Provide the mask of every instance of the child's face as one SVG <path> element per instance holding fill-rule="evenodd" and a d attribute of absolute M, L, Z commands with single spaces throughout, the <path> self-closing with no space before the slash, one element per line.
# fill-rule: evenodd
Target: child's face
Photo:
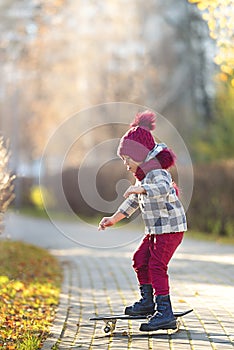
<path fill-rule="evenodd" d="M 137 162 L 130 158 L 129 156 L 125 155 L 123 157 L 122 155 L 123 162 L 124 160 L 124 165 L 126 165 L 128 171 L 130 171 L 134 173 L 136 172 L 137 168 L 141 163 L 139 162 Z"/>

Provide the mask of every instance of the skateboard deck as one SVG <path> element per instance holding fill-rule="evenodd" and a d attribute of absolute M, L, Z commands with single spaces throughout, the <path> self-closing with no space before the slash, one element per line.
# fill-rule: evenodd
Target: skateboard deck
<path fill-rule="evenodd" d="M 152 315 L 141 315 L 131 316 L 123 314 L 116 314 L 112 315 L 103 315 L 97 316 L 90 318 L 90 321 L 103 321 L 104 323 L 103 331 L 106 333 L 111 333 L 115 330 L 116 326 L 117 320 L 147 320 Z M 179 318 L 184 316 L 192 312 L 193 310 L 194 309 L 189 309 L 189 310 L 178 312 L 174 312 L 174 316 L 177 320 L 177 324 L 176 331 L 178 331 L 180 326 Z"/>

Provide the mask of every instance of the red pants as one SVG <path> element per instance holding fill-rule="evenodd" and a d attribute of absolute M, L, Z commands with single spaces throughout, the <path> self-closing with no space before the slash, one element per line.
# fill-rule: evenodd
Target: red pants
<path fill-rule="evenodd" d="M 165 295 L 169 294 L 169 280 L 167 272 L 169 263 L 176 249 L 182 241 L 184 232 L 176 232 L 177 233 L 154 234 L 149 234 L 145 236 L 142 242 L 136 251 L 133 256 L 133 267 L 137 275 L 138 280 L 140 285 L 145 284 L 151 284 L 155 292 L 155 295 Z"/>

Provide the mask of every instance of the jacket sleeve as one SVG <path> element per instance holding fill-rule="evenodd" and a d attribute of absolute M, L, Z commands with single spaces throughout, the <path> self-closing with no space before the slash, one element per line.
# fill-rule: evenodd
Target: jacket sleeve
<path fill-rule="evenodd" d="M 127 218 L 131 216 L 139 207 L 138 196 L 134 194 L 132 194 L 122 203 L 118 209 L 118 211 L 125 215 Z"/>
<path fill-rule="evenodd" d="M 148 197 L 155 198 L 157 197 L 164 196 L 169 194 L 172 181 L 169 173 L 163 170 L 163 171 L 160 170 L 156 175 L 153 171 L 150 175 L 147 182 L 142 184 L 141 186 L 145 189 L 147 198 Z"/>

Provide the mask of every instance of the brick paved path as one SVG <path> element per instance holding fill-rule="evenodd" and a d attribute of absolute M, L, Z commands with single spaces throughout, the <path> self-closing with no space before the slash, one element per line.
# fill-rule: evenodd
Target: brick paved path
<path fill-rule="evenodd" d="M 134 273 L 131 268 L 131 247 L 114 251 L 98 251 L 78 248 L 71 250 L 69 255 L 60 257 L 65 262 L 64 266 L 66 279 L 61 297 L 61 306 L 51 336 L 45 344 L 43 349 L 51 349 L 55 343 L 59 349 L 159 349 L 188 349 L 201 350 L 216 349 L 224 350 L 233 349 L 234 345 L 234 257 L 230 248 L 223 247 L 210 244 L 210 248 L 218 252 L 207 254 L 206 250 L 209 245 L 193 241 L 186 240 L 177 253 L 170 267 L 172 298 L 173 306 L 175 311 L 193 308 L 194 312 L 183 318 L 181 329 L 178 333 L 170 335 L 165 331 L 159 331 L 155 333 L 139 333 L 139 321 L 130 322 L 126 321 L 118 321 L 114 335 L 109 335 L 102 332 L 103 322 L 90 322 L 89 319 L 92 315 L 117 313 L 122 311 L 124 307 L 138 298 L 137 285 Z M 67 252 L 54 251 L 55 254 L 67 254 Z"/>
<path fill-rule="evenodd" d="M 136 350 L 140 349 L 201 350 L 226 350 L 233 349 L 234 343 L 234 246 L 222 246 L 215 243 L 201 242 L 185 239 L 182 245 L 176 253 L 169 268 L 170 274 L 172 300 L 174 311 L 180 311 L 193 308 L 194 312 L 186 316 L 182 320 L 181 330 L 174 334 L 168 334 L 166 330 L 152 333 L 143 333 L 139 331 L 140 321 L 118 321 L 115 333 L 111 335 L 102 332 L 102 322 L 92 322 L 88 319 L 94 315 L 103 314 L 121 313 L 125 306 L 135 301 L 138 295 L 136 278 L 131 267 L 131 255 L 138 242 L 116 249 L 90 249 L 79 246 L 66 239 L 53 230 L 47 222 L 41 221 L 40 223 L 28 220 L 26 226 L 22 218 L 14 217 L 7 229 L 14 233 L 12 239 L 21 239 L 50 248 L 52 253 L 59 257 L 63 265 L 65 276 L 59 309 L 50 336 L 43 346 L 43 350 L 54 349 L 85 349 L 118 350 L 129 349 Z M 84 226 L 81 231 L 86 235 Z M 119 230 L 118 234 L 127 234 Z"/>

